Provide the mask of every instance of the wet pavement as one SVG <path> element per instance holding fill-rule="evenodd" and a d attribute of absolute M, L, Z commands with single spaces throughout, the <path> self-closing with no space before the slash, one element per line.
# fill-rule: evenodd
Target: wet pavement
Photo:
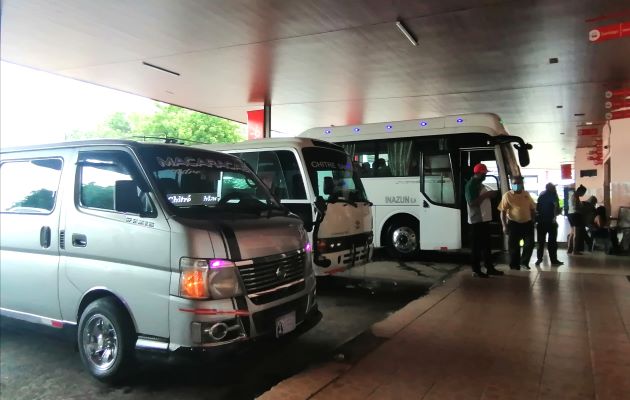
<path fill-rule="evenodd" d="M 417 262 L 396 262 L 381 260 L 337 277 L 324 278 L 318 282 L 318 299 L 323 318 L 314 328 L 300 335 L 289 336 L 280 340 L 266 339 L 255 342 L 238 351 L 211 357 L 168 360 L 144 357 L 134 374 L 125 385 L 116 387 L 104 385 L 91 378 L 83 368 L 73 343 L 75 333 L 71 330 L 59 331 L 6 319 L 1 319 L 0 334 L 0 399 L 170 399 L 175 398 L 198 399 L 251 399 L 263 393 L 277 383 L 313 365 L 340 357 L 355 357 L 371 348 L 370 339 L 362 335 L 371 325 L 383 319 L 412 300 L 422 296 L 434 283 L 441 282 L 459 268 L 453 263 Z"/>

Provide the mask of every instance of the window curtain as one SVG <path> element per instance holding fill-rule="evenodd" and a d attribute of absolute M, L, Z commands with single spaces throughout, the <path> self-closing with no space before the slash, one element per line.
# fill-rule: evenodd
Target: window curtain
<path fill-rule="evenodd" d="M 342 143 L 341 145 L 346 153 L 353 159 L 355 153 L 356 145 L 353 143 Z"/>
<path fill-rule="evenodd" d="M 387 143 L 388 160 L 389 166 L 393 176 L 408 176 L 409 164 L 411 158 L 412 144 L 412 140 L 406 140 L 404 141 L 398 141 Z"/>

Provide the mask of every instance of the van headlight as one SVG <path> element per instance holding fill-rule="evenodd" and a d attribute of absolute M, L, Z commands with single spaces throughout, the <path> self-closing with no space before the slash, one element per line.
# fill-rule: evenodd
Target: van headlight
<path fill-rule="evenodd" d="M 185 257 L 180 259 L 180 277 L 179 294 L 181 297 L 198 300 L 203 299 L 223 299 L 237 296 L 243 293 L 235 264 L 231 261 L 222 259 L 207 259 L 189 258 Z"/>

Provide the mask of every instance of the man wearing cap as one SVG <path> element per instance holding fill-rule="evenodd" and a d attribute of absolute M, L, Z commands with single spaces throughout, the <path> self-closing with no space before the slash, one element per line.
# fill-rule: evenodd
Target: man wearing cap
<path fill-rule="evenodd" d="M 536 209 L 537 213 L 536 218 L 536 225 L 538 241 L 537 256 L 536 265 L 540 265 L 543 259 L 545 243 L 548 235 L 547 248 L 551 265 L 556 266 L 564 264 L 557 259 L 557 237 L 558 225 L 555 218 L 560 214 L 559 200 L 555 185 L 549 182 L 546 186 L 546 190 L 542 192 L 538 199 Z"/>
<path fill-rule="evenodd" d="M 482 182 L 485 180 L 488 170 L 484 164 L 480 163 L 474 166 L 472 178 L 466 183 L 465 190 L 465 196 L 467 204 L 468 216 L 468 222 L 471 226 L 472 260 L 472 268 L 474 277 L 486 278 L 490 275 L 503 275 L 503 272 L 495 269 L 492 263 L 491 257 L 490 244 L 489 223 L 492 219 L 492 208 L 490 199 L 497 195 L 496 191 L 487 190 Z M 481 269 L 481 263 L 482 254 L 486 270 L 485 274 Z"/>
<path fill-rule="evenodd" d="M 504 194 L 498 208 L 501 212 L 501 218 L 504 233 L 508 235 L 508 245 L 510 260 L 510 268 L 518 270 L 522 267 L 529 270 L 529 263 L 534 247 L 534 221 L 536 205 L 528 192 L 524 190 L 524 184 L 522 176 L 515 176 L 511 178 L 511 190 Z M 520 243 L 521 239 L 524 242 L 522 255 L 521 256 Z"/>

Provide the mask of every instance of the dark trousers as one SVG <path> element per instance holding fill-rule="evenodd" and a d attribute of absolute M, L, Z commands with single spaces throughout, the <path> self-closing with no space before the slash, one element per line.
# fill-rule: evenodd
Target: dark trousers
<path fill-rule="evenodd" d="M 524 223 L 519 223 L 512 221 L 508 221 L 508 246 L 510 257 L 510 268 L 520 268 L 521 265 L 528 265 L 534 248 L 534 225 L 532 221 Z M 520 245 L 520 240 L 524 241 L 523 251 L 521 256 Z"/>
<path fill-rule="evenodd" d="M 472 249 L 472 271 L 480 272 L 481 260 L 483 258 L 485 268 L 492 268 L 491 250 L 490 245 L 489 222 L 473 223 L 470 226 Z"/>
<path fill-rule="evenodd" d="M 547 247 L 550 261 L 557 261 L 557 237 L 558 225 L 553 221 L 549 221 L 547 222 L 539 222 L 537 225 L 537 233 L 538 241 L 537 256 L 537 260 L 542 260 L 543 258 L 545 243 L 547 240 L 547 234 L 548 238 Z"/>

